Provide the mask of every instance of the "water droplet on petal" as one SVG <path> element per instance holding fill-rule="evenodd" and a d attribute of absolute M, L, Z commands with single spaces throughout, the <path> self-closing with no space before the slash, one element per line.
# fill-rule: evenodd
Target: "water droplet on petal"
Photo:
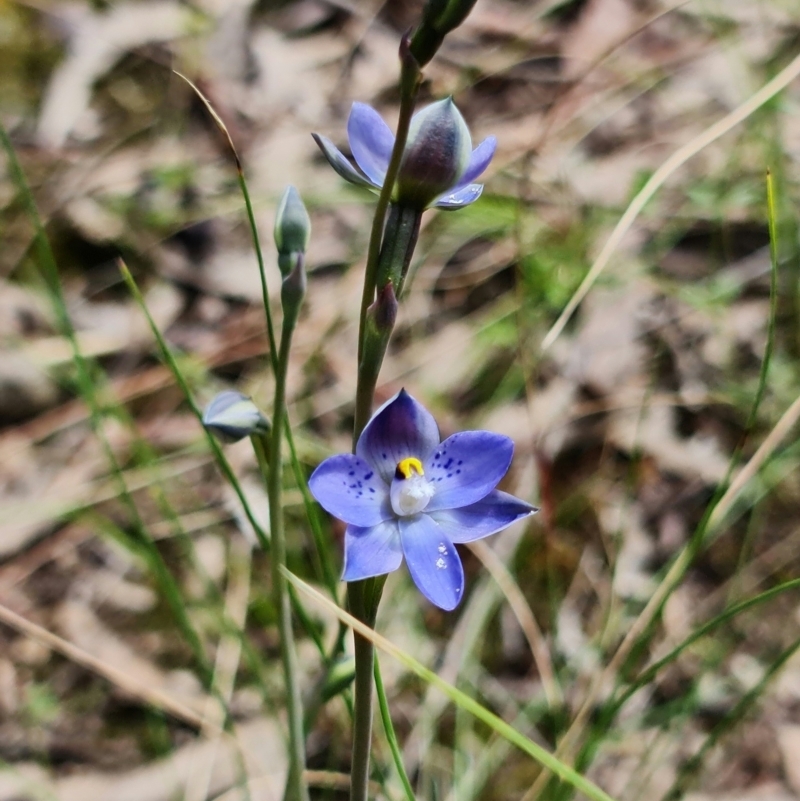
<path fill-rule="evenodd" d="M 446 560 L 440 557 L 441 558 L 438 558 L 435 564 L 438 569 L 443 570 L 441 569 L 446 569 L 447 565 L 447 564 Z"/>
<path fill-rule="evenodd" d="M 438 547 L 438 552 L 441 554 L 446 555 L 447 553 L 447 549 L 444 543 L 440 543 Z"/>

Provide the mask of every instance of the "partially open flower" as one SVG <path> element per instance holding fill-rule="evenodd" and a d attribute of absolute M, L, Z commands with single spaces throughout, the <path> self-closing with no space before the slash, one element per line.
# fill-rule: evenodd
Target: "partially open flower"
<path fill-rule="evenodd" d="M 393 198 L 396 204 L 421 210 L 431 206 L 446 209 L 458 209 L 478 200 L 484 185 L 474 182 L 484 171 L 493 157 L 497 140 L 491 135 L 473 150 L 469 131 L 463 118 L 450 97 L 425 107 L 413 116 Z M 356 102 L 352 107 L 347 126 L 349 144 L 360 173 L 327 137 L 315 134 L 315 140 L 333 168 L 349 182 L 379 190 L 382 186 L 387 172 L 395 137 L 378 113 L 368 105 Z"/>
<path fill-rule="evenodd" d="M 222 442 L 232 443 L 257 433 L 267 433 L 270 429 L 270 423 L 253 402 L 250 398 L 239 392 L 230 390 L 222 392 L 215 396 L 206 408 L 203 414 L 203 426 L 216 435 Z"/>
<path fill-rule="evenodd" d="M 465 574 L 454 543 L 465 543 L 493 534 L 536 512 L 536 508 L 508 494 L 494 489 L 510 467 L 514 444 L 508 437 L 485 431 L 462 431 L 441 442 L 437 425 L 431 414 L 403 390 L 381 407 L 366 426 L 357 443 L 356 453 L 333 456 L 322 462 L 309 479 L 310 490 L 324 509 L 346 523 L 344 581 L 355 581 L 387 573 L 399 568 L 404 556 L 415 583 L 428 600 L 446 611 L 455 608 L 463 596 Z"/>

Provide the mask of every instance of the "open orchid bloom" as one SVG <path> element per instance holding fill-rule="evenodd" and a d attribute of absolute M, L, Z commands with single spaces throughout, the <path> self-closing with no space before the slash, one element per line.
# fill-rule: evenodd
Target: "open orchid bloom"
<path fill-rule="evenodd" d="M 489 136 L 473 150 L 469 131 L 463 118 L 450 97 L 419 110 L 412 118 L 407 141 L 400 168 L 393 202 L 420 210 L 432 206 L 445 209 L 459 209 L 477 200 L 484 186 L 475 181 L 487 167 L 496 150 L 496 137 Z M 347 125 L 349 144 L 358 169 L 354 167 L 329 139 L 315 133 L 314 138 L 328 161 L 340 176 L 352 183 L 378 190 L 383 186 L 395 138 L 391 131 L 379 114 L 369 105 L 356 102 L 352 107 Z"/>
<path fill-rule="evenodd" d="M 464 593 L 464 572 L 454 543 L 465 543 L 493 534 L 538 511 L 535 507 L 495 488 L 508 470 L 513 454 L 513 442 L 508 437 L 485 431 L 467 431 L 454 434 L 441 443 L 437 425 L 432 415 L 403 389 L 374 414 L 358 440 L 356 454 L 342 454 L 328 458 L 319 465 L 308 482 L 312 493 L 325 510 L 346 523 L 344 581 L 354 581 L 388 573 L 400 567 L 404 556 L 415 583 L 426 598 L 441 609 L 450 610 L 456 607 Z"/>

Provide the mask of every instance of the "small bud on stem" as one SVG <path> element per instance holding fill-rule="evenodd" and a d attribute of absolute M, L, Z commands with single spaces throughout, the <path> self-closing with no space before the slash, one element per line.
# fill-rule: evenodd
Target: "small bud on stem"
<path fill-rule="evenodd" d="M 279 256 L 284 257 L 292 254 L 305 252 L 309 242 L 311 226 L 307 211 L 298 192 L 292 185 L 285 190 L 276 212 L 274 231 L 274 237 Z M 284 276 L 288 273 L 279 259 L 279 265 Z"/>
<path fill-rule="evenodd" d="M 214 397 L 205 410 L 202 418 L 204 427 L 211 432 L 223 443 L 233 443 L 251 435 L 268 433 L 270 429 L 270 423 L 248 396 L 236 391 L 223 391 Z"/>

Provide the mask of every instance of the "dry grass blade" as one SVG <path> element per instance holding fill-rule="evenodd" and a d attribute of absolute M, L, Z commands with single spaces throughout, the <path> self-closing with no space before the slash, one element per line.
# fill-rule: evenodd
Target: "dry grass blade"
<path fill-rule="evenodd" d="M 427 668 L 402 649 L 348 613 L 288 570 L 283 569 L 284 575 L 293 586 L 313 601 L 334 614 L 354 631 L 397 660 L 422 679 L 442 692 L 455 704 L 473 715 L 554 774 L 594 801 L 614 801 L 607 793 L 549 752 L 543 747 L 522 734 L 496 715 Z"/>
<path fill-rule="evenodd" d="M 619 221 L 587 274 L 556 321 L 545 336 L 541 347 L 543 352 L 550 348 L 562 332 L 571 317 L 609 262 L 612 255 L 646 204 L 673 173 L 697 153 L 741 123 L 791 83 L 800 73 L 800 54 L 772 79 L 740 106 L 680 148 L 657 169 L 631 202 Z"/>
<path fill-rule="evenodd" d="M 209 698 L 203 711 L 204 731 L 215 736 L 211 753 L 193 772 L 184 795 L 185 801 L 204 801 L 207 797 L 221 736 L 215 733 L 223 727 L 226 712 L 219 702 L 229 705 L 232 696 L 242 650 L 242 637 L 229 633 L 222 636 L 217 651 L 214 668 L 214 685 L 217 691 L 217 696 Z M 250 593 L 251 563 L 251 547 L 243 537 L 238 537 L 231 542 L 229 573 L 229 583 L 225 599 L 225 615 L 237 628 L 240 633 L 244 629 Z"/>
<path fill-rule="evenodd" d="M 559 707 L 563 702 L 563 695 L 553 669 L 550 653 L 538 624 L 518 584 L 503 562 L 485 542 L 475 541 L 467 546 L 478 558 L 497 583 L 505 596 L 521 628 L 530 648 L 541 679 L 546 698 L 550 707 Z"/>
<path fill-rule="evenodd" d="M 800 397 L 798 397 L 780 418 L 778 422 L 751 458 L 733 480 L 728 488 L 713 510 L 709 518 L 708 525 L 709 531 L 717 528 L 722 522 L 743 489 L 772 455 L 783 440 L 800 419 Z"/>
<path fill-rule="evenodd" d="M 677 585 L 690 565 L 695 553 L 690 543 L 683 548 L 643 610 L 629 629 L 611 660 L 602 672 L 596 674 L 583 703 L 555 752 L 558 758 L 566 760 L 573 758 L 575 747 L 592 712 L 599 692 L 613 681 L 639 638 L 651 624 L 666 599 Z M 742 490 L 775 451 L 800 418 L 800 397 L 798 397 L 786 411 L 762 444 L 740 472 L 709 515 L 707 526 L 707 533 L 718 527 Z M 525 796 L 523 801 L 530 801 L 537 798 L 547 780 L 547 775 L 544 771 Z"/>
<path fill-rule="evenodd" d="M 85 668 L 103 677 L 128 693 L 154 708 L 164 712 L 198 729 L 202 729 L 206 724 L 203 715 L 154 688 L 96 658 L 77 646 L 14 612 L 0 603 L 0 621 L 16 631 L 39 642 Z M 215 734 L 224 732 L 219 726 L 214 726 Z"/>
<path fill-rule="evenodd" d="M 235 145 L 228 129 L 224 122 L 211 103 L 204 94 L 188 77 L 177 71 L 173 71 L 175 75 L 187 83 L 204 105 L 218 127 L 226 137 L 231 151 L 236 163 L 237 168 L 241 173 L 241 162 Z"/>

